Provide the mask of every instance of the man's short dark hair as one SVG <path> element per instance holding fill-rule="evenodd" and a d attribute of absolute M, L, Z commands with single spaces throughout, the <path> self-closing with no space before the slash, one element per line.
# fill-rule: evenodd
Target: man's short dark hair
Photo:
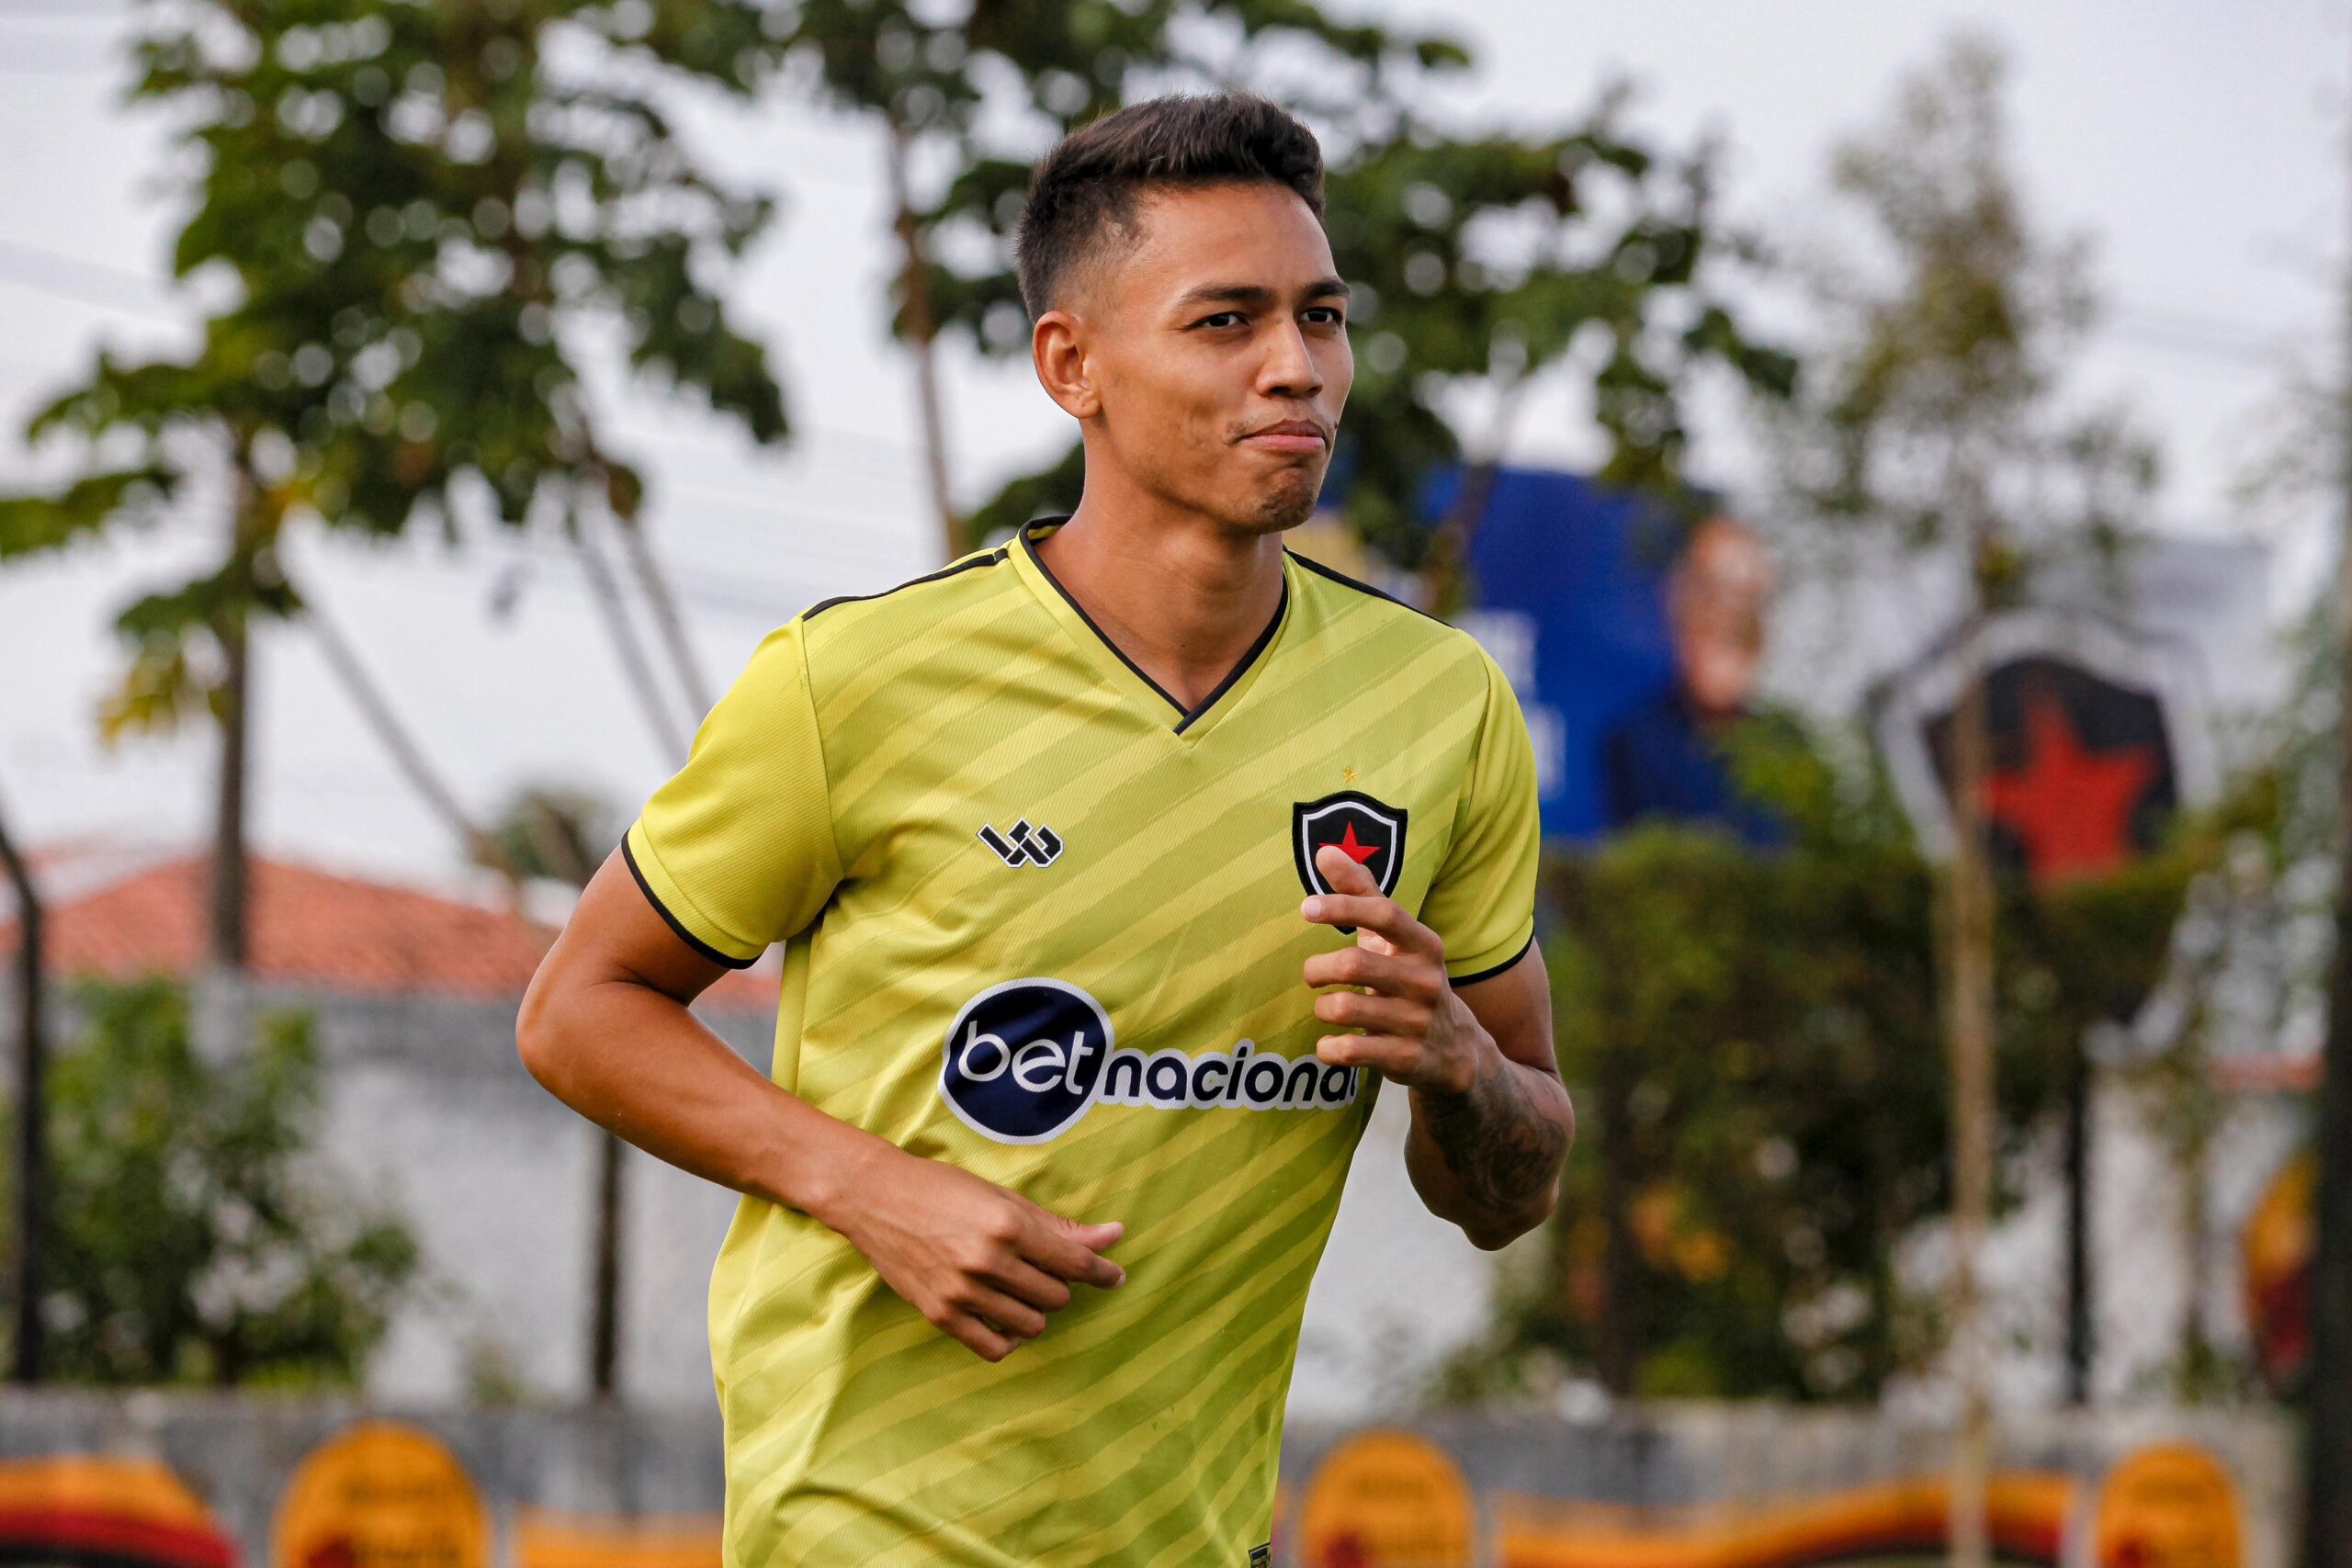
<path fill-rule="evenodd" d="M 1323 212 L 1323 164 L 1317 141 L 1307 128 L 1275 104 L 1255 95 L 1233 92 L 1212 96 L 1177 95 L 1150 99 L 1114 112 L 1068 135 L 1034 171 L 1017 241 L 1018 283 L 1032 321 L 1056 307 L 1059 292 L 1073 275 L 1136 238 L 1138 194 L 1152 186 L 1194 186 L 1265 180 L 1295 190 L 1319 220 Z"/>

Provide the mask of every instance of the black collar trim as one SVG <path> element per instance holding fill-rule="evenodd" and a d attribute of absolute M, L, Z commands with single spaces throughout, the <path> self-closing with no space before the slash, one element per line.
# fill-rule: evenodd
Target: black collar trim
<path fill-rule="evenodd" d="M 1373 585 L 1355 579 L 1296 551 L 1285 548 L 1285 553 L 1303 569 L 1370 596 L 1385 601 L 1442 625 L 1450 625 L 1438 616 L 1408 603 Z"/>
<path fill-rule="evenodd" d="M 1048 568 L 1035 548 L 1033 530 L 1068 523 L 1069 514 L 1037 519 L 1021 527 L 1019 540 L 1028 558 L 1097 639 L 1153 692 L 1168 703 L 1181 716 L 1173 730 L 1179 735 L 1211 709 L 1261 657 L 1272 642 L 1287 613 L 1288 585 L 1285 574 L 1276 609 L 1263 631 L 1222 680 L 1196 705 L 1189 710 L 1140 668 L 1101 628 Z"/>

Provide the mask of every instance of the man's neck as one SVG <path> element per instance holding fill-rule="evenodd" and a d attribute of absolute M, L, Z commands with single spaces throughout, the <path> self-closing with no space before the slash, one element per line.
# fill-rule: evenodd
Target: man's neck
<path fill-rule="evenodd" d="M 1267 628 L 1280 605 L 1283 578 L 1281 536 L 1243 535 L 1195 514 L 1090 503 L 1084 499 L 1070 519 L 1035 546 L 1055 578 L 1121 653 L 1188 710 L 1194 708 L 1227 678 Z"/>

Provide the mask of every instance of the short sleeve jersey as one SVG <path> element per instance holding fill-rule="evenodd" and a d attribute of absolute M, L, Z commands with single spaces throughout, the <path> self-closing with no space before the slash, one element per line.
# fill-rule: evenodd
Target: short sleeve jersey
<path fill-rule="evenodd" d="M 1057 518 L 892 592 L 820 604 L 767 637 L 626 836 L 625 855 L 646 893 L 686 942 L 734 966 L 786 944 L 773 1077 L 816 1109 L 1083 1221 L 1122 1220 L 1123 1288 L 1079 1291 L 1040 1337 L 990 1365 L 920 1317 L 840 1235 L 794 1209 L 744 1199 L 713 1270 L 709 1327 L 726 1441 L 728 1567 L 1096 1568 L 1096 1564 L 1246 1564 L 1269 1536 L 1282 1415 L 1306 1299 L 1376 1085 L 1359 1071 L 1320 1064 L 1305 959 L 1352 939 L 1299 915 L 1317 846 L 1338 844 L 1441 937 L 1457 986 L 1501 973 L 1530 946 L 1539 834 L 1533 762 L 1521 711 L 1498 668 L 1468 636 L 1292 553 L 1273 620 L 1226 682 L 1189 711 L 1124 659 L 1054 579 L 1034 547 Z"/>

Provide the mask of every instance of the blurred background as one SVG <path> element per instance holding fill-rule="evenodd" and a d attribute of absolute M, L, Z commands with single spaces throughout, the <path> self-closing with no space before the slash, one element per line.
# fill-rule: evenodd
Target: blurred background
<path fill-rule="evenodd" d="M 0 931 L 10 1050 L 0 1555 L 33 1562 L 673 1568 L 716 1562 L 718 1473 L 703 1292 L 732 1197 L 615 1145 L 540 1092 L 513 1055 L 514 1005 L 567 908 L 764 632 L 823 597 L 883 589 L 1077 501 L 1076 433 L 1034 383 L 1010 249 L 1030 165 L 1066 130 L 1155 92 L 1247 86 L 1290 107 L 1323 141 L 1331 246 L 1351 282 L 1357 377 L 1318 513 L 1296 547 L 1470 629 L 1511 675 L 1537 744 L 1548 854 L 1539 915 L 1580 1131 L 1555 1224 L 1491 1257 L 1424 1213 L 1403 1176 L 1404 1105 L 1380 1104 L 1306 1313 L 1275 1531 L 1277 1561 L 1321 1565 L 1756 1564 L 1941 1557 L 2140 1568 L 2352 1567 L 2352 1006 L 2332 1006 L 2343 848 L 2344 520 L 2352 509 L 2352 9 L 1811 0 L 1803 6 L 1242 0 L 0 0 Z M 762 1065 L 774 1023 L 775 954 L 696 1005 Z"/>

